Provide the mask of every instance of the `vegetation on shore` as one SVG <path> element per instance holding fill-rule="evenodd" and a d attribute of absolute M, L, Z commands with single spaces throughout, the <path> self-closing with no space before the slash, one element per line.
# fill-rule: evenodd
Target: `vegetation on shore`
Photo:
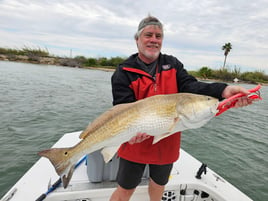
<path fill-rule="evenodd" d="M 33 49 L 25 47 L 19 50 L 15 49 L 5 48 L 1 48 L 0 46 L 0 60 L 14 61 L 41 64 L 48 64 L 64 66 L 84 68 L 92 67 L 107 68 L 115 69 L 116 66 L 124 60 L 127 58 L 117 57 L 113 57 L 109 59 L 105 57 L 95 58 L 87 58 L 83 56 L 77 56 L 73 58 L 67 57 L 61 57 L 52 55 L 51 56 L 47 50 L 43 50 L 39 48 L 37 49 Z"/>
<path fill-rule="evenodd" d="M 245 72 L 241 72 L 240 68 L 235 67 L 234 69 L 227 68 L 223 68 L 214 70 L 208 67 L 202 67 L 197 71 L 190 71 L 189 73 L 196 77 L 203 79 L 221 80 L 224 81 L 229 82 L 233 82 L 238 81 L 253 84 L 261 83 L 264 84 L 268 84 L 268 75 L 266 75 L 263 71 Z"/>
<path fill-rule="evenodd" d="M 115 69 L 117 65 L 126 59 L 122 57 L 116 57 L 108 58 L 104 57 L 96 58 L 87 58 L 83 56 L 77 56 L 73 58 L 63 57 L 54 56 L 49 54 L 48 50 L 43 50 L 39 48 L 35 49 L 25 47 L 19 50 L 7 48 L 0 48 L 0 60 L 14 61 L 41 64 L 46 64 L 66 66 L 73 67 L 86 68 L 95 67 L 101 69 Z M 254 84 L 261 83 L 268 84 L 268 76 L 263 71 L 245 72 L 242 73 L 240 69 L 236 67 L 232 69 L 226 67 L 219 69 L 212 69 L 206 66 L 205 66 L 196 71 L 189 71 L 189 73 L 198 78 L 203 79 L 207 79 L 222 80 L 228 82 L 233 82 L 235 78 L 240 81 Z"/>

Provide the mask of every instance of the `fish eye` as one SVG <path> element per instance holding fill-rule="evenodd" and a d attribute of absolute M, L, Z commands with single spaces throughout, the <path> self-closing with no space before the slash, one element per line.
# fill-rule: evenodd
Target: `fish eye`
<path fill-rule="evenodd" d="M 68 154 L 67 150 L 64 154 L 66 157 Z"/>

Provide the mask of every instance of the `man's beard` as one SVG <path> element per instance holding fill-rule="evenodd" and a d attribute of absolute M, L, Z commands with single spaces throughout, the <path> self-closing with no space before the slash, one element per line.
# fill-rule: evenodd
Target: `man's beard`
<path fill-rule="evenodd" d="M 147 58 L 152 59 L 157 59 L 160 53 L 160 51 L 155 52 L 153 53 L 146 51 L 144 51 L 144 54 Z"/>

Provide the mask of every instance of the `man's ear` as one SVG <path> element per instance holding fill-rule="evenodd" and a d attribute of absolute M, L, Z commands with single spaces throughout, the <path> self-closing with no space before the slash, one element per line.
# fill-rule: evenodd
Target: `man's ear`
<path fill-rule="evenodd" d="M 135 39 L 137 48 L 138 46 L 138 39 L 139 38 Z"/>

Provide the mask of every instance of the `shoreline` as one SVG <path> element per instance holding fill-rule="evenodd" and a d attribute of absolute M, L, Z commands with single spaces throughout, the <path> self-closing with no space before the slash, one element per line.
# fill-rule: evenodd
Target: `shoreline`
<path fill-rule="evenodd" d="M 18 55 L 7 56 L 7 55 L 0 54 L 0 61 L 5 61 L 16 62 L 33 64 L 50 65 L 62 66 L 67 67 L 78 68 L 94 70 L 100 70 L 108 72 L 114 72 L 116 69 L 116 67 L 112 68 L 113 67 L 95 67 L 83 66 L 79 63 L 73 62 L 73 58 L 69 58 L 49 57 L 38 57 L 32 58 L 28 56 Z M 218 79 L 212 79 L 208 78 L 206 79 L 199 77 L 196 76 L 194 77 L 200 81 L 219 82 L 233 83 L 238 84 L 240 83 L 245 84 L 251 84 L 253 85 L 260 84 L 264 86 L 268 86 L 268 83 L 254 83 L 243 81 L 234 82 L 230 81 L 226 81 Z"/>
<path fill-rule="evenodd" d="M 82 66 L 80 63 L 72 62 L 73 59 L 71 58 L 67 58 L 49 57 L 37 57 L 34 59 L 27 56 L 19 55 L 15 55 L 9 56 L 1 54 L 0 55 L 0 61 L 6 61 L 24 63 L 34 64 L 47 65 L 52 65 L 69 67 L 87 69 L 91 69 L 109 71 L 115 71 L 115 68 L 107 67 L 98 67 Z"/>

